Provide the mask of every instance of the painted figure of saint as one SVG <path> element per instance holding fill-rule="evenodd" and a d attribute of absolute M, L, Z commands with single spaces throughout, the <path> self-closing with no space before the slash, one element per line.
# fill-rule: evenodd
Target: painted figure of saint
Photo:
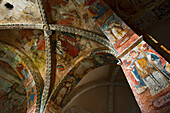
<path fill-rule="evenodd" d="M 78 55 L 79 51 L 80 51 L 78 47 L 76 47 L 76 44 L 77 40 L 73 37 L 65 35 L 59 35 L 58 37 L 61 42 L 62 48 L 63 46 L 63 51 L 70 54 L 72 57 L 76 57 Z"/>
<path fill-rule="evenodd" d="M 166 87 L 167 83 L 165 79 L 163 77 L 161 73 L 157 70 L 156 69 L 148 60 L 145 56 L 145 55 L 140 52 L 133 50 L 132 50 L 129 55 L 130 56 L 132 57 L 131 65 L 130 67 L 134 65 L 135 66 L 137 71 L 141 78 L 145 83 L 146 85 L 150 90 L 151 95 L 153 95 L 157 93 Z M 133 69 L 132 73 L 134 71 Z"/>
<path fill-rule="evenodd" d="M 125 36 L 126 34 L 127 32 L 128 34 L 129 28 L 120 18 L 115 15 L 114 15 L 109 19 L 111 20 L 109 20 L 105 23 L 107 26 L 104 31 L 105 32 L 109 34 L 113 39 L 109 39 L 115 41 L 119 40 Z"/>
<path fill-rule="evenodd" d="M 66 80 L 63 84 L 63 86 L 60 90 L 56 98 L 56 102 L 59 106 L 60 105 L 62 101 L 66 94 L 70 92 L 71 91 L 73 79 L 69 79 L 71 80 Z"/>
<path fill-rule="evenodd" d="M 28 72 L 22 64 L 19 64 L 17 67 L 17 71 L 18 71 L 22 78 L 22 79 L 26 79 L 28 76 Z"/>
<path fill-rule="evenodd" d="M 114 42 L 115 40 L 116 42 L 117 38 L 112 31 L 112 28 L 114 28 L 114 23 L 111 23 L 111 21 L 108 21 L 107 24 L 108 25 L 107 30 L 104 31 L 109 34 L 113 39 Z M 111 38 L 110 40 L 112 40 Z"/>
<path fill-rule="evenodd" d="M 133 75 L 131 76 L 130 74 L 130 77 L 133 82 L 134 87 L 135 87 L 138 94 L 140 94 L 144 92 L 145 90 L 146 92 L 147 87 L 143 80 L 141 78 L 138 72 L 135 64 L 131 64 L 131 61 L 127 60 L 124 60 L 123 62 L 126 67 L 126 70 L 127 68 L 128 72 L 131 72 L 129 73 Z"/>
<path fill-rule="evenodd" d="M 151 61 L 153 63 L 154 67 L 158 69 L 158 71 L 160 71 L 164 77 L 165 77 L 167 81 L 170 81 L 170 73 L 169 73 L 167 69 L 166 71 L 166 67 L 169 66 L 169 63 L 158 54 L 152 49 L 151 48 L 148 44 L 144 44 L 141 48 L 145 53 L 143 54 L 147 54 L 146 55 L 150 62 Z"/>
<path fill-rule="evenodd" d="M 59 24 L 64 25 L 68 25 L 70 26 L 74 24 L 79 25 L 80 23 L 80 16 L 76 10 L 76 8 L 73 2 L 71 1 L 73 0 L 50 0 L 50 6 L 48 5 L 49 8 L 47 9 L 51 10 L 53 20 L 58 22 Z"/>

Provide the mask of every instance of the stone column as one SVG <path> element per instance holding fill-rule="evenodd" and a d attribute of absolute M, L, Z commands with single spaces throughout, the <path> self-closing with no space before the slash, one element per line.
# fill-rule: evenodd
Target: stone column
<path fill-rule="evenodd" d="M 116 57 L 122 62 L 120 64 L 130 85 L 133 92 L 140 108 L 142 112 L 168 112 L 168 105 L 170 102 L 169 94 L 170 95 L 169 91 L 170 91 L 169 83 L 170 79 L 169 75 L 170 71 L 170 64 L 160 55 L 153 49 L 143 40 L 142 36 L 139 36 L 120 19 L 102 0 L 89 0 L 88 2 L 85 0 L 75 0 L 81 7 L 85 9 L 90 18 L 94 19 L 96 23 L 101 30 L 106 36 L 109 39 Z"/>

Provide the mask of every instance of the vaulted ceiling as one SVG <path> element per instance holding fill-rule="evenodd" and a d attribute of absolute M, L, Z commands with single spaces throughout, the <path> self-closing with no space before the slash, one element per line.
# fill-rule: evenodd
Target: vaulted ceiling
<path fill-rule="evenodd" d="M 96 24 L 94 19 L 78 4 L 78 0 L 4 0 L 0 0 L 0 67 L 1 71 L 0 80 L 1 81 L 0 85 L 3 86 L 0 90 L 0 98 L 2 103 L 0 107 L 4 112 L 11 111 L 16 112 L 21 109 L 21 112 L 34 112 L 61 112 L 61 107 L 66 106 L 66 102 L 70 101 L 70 95 L 72 96 L 74 92 L 70 94 L 72 90 L 76 92 L 77 84 L 80 85 L 82 78 L 92 70 L 100 68 L 101 66 L 110 65 L 116 69 L 118 60 L 114 55 L 114 49 L 108 39 Z M 151 29 L 157 24 L 165 20 L 169 22 L 169 20 L 166 20 L 169 15 L 169 2 L 165 0 L 142 0 L 144 1 L 136 0 L 104 0 L 109 7 L 139 35 L 144 35 L 144 39 L 167 60 L 169 60 L 169 50 L 165 48 L 162 44 L 169 48 L 169 44 L 166 43 L 155 37 L 158 41 L 158 42 L 149 36 L 151 35 L 155 36 Z M 131 93 L 127 82 L 125 82 L 125 78 L 118 77 L 117 80 L 121 84 L 126 84 L 129 89 L 127 92 L 134 106 L 137 106 Z M 71 87 L 70 91 L 65 91 L 64 86 Z M 67 93 L 67 95 L 60 94 L 60 89 Z M 4 108 L 5 103 L 9 104 L 9 108 Z M 109 84 L 106 89 L 100 91 L 105 91 L 109 86 L 113 86 L 113 84 Z M 110 83 L 110 78 L 107 78 L 107 83 Z M 23 107 L 17 107 L 19 103 Z M 66 113 L 73 113 L 65 110 Z M 60 110 L 58 111 L 54 110 L 53 108 Z M 95 0 L 90 0 L 88 1 L 92 2 Z M 120 75 L 124 76 L 120 71 Z M 17 97 L 21 97 L 18 99 L 14 99 Z M 63 96 L 62 99 L 58 97 Z M 97 77 L 93 80 L 96 81 Z M 105 85 L 105 82 L 101 83 Z M 126 98 L 123 95 L 122 98 Z M 68 110 L 69 108 L 67 104 Z"/>

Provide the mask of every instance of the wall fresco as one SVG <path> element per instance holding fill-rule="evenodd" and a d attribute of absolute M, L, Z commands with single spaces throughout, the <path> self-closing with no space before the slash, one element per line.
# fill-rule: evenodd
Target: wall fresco
<path fill-rule="evenodd" d="M 104 14 L 102 18 L 98 19 L 97 24 L 98 24 L 100 28 L 110 41 L 110 42 L 115 49 L 117 53 L 117 54 L 121 54 L 123 51 L 123 50 L 127 49 L 130 45 L 138 39 L 139 39 L 139 36 L 123 22 L 116 14 L 111 11 L 110 11 L 105 14 Z"/>
<path fill-rule="evenodd" d="M 77 27 L 78 28 L 85 29 L 91 31 L 96 32 L 101 34 L 102 33 L 95 23 L 94 24 L 94 19 L 90 18 L 90 15 L 83 10 L 75 1 L 76 0 L 46 0 L 45 2 L 45 6 L 47 13 L 49 23 L 57 24 L 61 25 Z"/>
<path fill-rule="evenodd" d="M 139 31 L 139 29 L 143 30 L 147 32 L 147 30 L 155 24 L 159 22 L 159 21 L 164 19 L 170 14 L 168 10 L 169 10 L 169 1 L 165 0 L 130 0 L 123 0 L 125 1 L 117 0 L 104 0 L 117 15 L 118 15 L 132 27 L 137 31 Z"/>
<path fill-rule="evenodd" d="M 120 40 L 123 36 L 124 38 L 125 33 L 126 35 L 127 33 L 128 32 L 130 28 L 116 15 L 114 13 L 110 18 L 109 17 L 107 21 L 106 19 L 106 21 L 101 27 L 101 29 L 108 38 L 110 39 L 111 43 L 115 41 Z"/>
<path fill-rule="evenodd" d="M 104 8 L 103 11 L 105 13 L 101 13 L 95 21 L 96 23 L 107 37 L 114 48 L 117 55 L 122 57 L 123 64 L 122 68 L 123 68 L 129 82 L 140 107 L 143 112 L 164 112 L 168 111 L 168 106 L 169 100 L 166 99 L 166 101 L 159 103 L 158 101 L 152 103 L 152 100 L 160 98 L 160 100 L 167 97 L 169 90 L 169 63 L 164 60 L 161 56 L 148 46 L 145 42 L 141 42 L 141 38 L 128 27 L 115 13 L 108 8 L 106 13 Z M 145 1 L 139 3 L 143 5 L 140 7 L 147 7 L 147 3 L 151 3 L 151 1 Z M 102 4 L 102 0 L 96 1 L 94 0 L 89 3 L 94 4 L 98 3 Z M 78 0 L 76 1 L 80 4 L 84 4 L 86 1 L 81 2 Z M 97 9 L 97 5 L 93 5 L 92 7 Z M 156 106 L 160 106 L 158 108 L 154 107 Z M 137 46 L 135 46 L 139 43 L 141 43 Z M 124 56 L 122 55 L 127 54 Z M 147 98 L 142 98 L 145 97 Z"/>
<path fill-rule="evenodd" d="M 27 54 L 32 60 L 39 70 L 41 74 L 41 75 L 45 81 L 46 65 L 46 55 L 45 44 L 45 40 L 43 32 L 38 30 L 21 30 L 20 32 L 21 42 L 24 44 L 23 47 L 22 47 Z"/>
<path fill-rule="evenodd" d="M 37 89 L 36 88 L 36 84 L 32 75 L 30 71 L 20 56 L 15 52 L 16 50 L 11 47 L 7 46 L 8 45 L 1 44 L 0 47 L 1 54 L 0 55 L 0 60 L 4 61 L 5 62 L 6 62 L 12 66 L 12 67 L 16 72 L 22 81 L 26 90 L 27 100 L 27 112 L 35 112 L 36 108 L 36 104 L 38 103 L 37 100 L 37 90 L 40 91 L 41 87 L 39 85 L 39 89 Z M 40 93 L 41 95 L 41 92 L 38 93 L 38 94 Z M 38 82 L 37 80 L 36 82 Z"/>
<path fill-rule="evenodd" d="M 76 0 L 80 5 L 86 9 L 86 11 L 92 14 L 90 8 L 95 9 L 97 9 L 101 11 L 100 14 L 97 13 L 96 24 L 100 27 L 101 31 L 105 34 L 110 41 L 110 42 L 116 51 L 115 51 L 117 54 L 118 55 L 120 54 L 134 42 L 140 37 L 134 33 L 134 31 L 129 28 L 106 4 L 101 0 L 95 0 L 89 1 L 90 6 L 89 6 L 88 10 L 84 5 L 88 1 L 82 1 Z M 98 7 L 98 5 L 103 7 L 102 8 Z M 94 16 L 90 17 L 93 18 L 93 17 Z"/>
<path fill-rule="evenodd" d="M 89 17 L 95 20 L 95 21 L 100 18 L 108 11 L 109 11 L 109 7 L 101 0 L 75 0 L 84 10 L 85 8 L 85 11 L 91 16 Z"/>
<path fill-rule="evenodd" d="M 45 112 L 49 112 L 51 113 L 56 112 L 60 113 L 63 106 L 66 105 L 69 97 L 69 95 L 74 88 L 83 77 L 84 76 L 90 71 L 96 68 L 101 66 L 106 65 L 112 64 L 117 62 L 117 61 L 113 55 L 106 53 L 95 53 L 97 54 L 93 54 L 87 58 L 86 58 L 81 61 L 76 65 L 72 68 L 72 70 L 68 73 L 67 74 L 59 84 L 53 92 L 49 101 L 47 105 L 46 110 Z"/>
<path fill-rule="evenodd" d="M 42 31 L 40 30 L 1 30 L 0 33 L 0 40 L 7 43 L 12 45 L 15 46 L 17 45 L 17 49 L 18 48 L 24 52 L 25 54 L 29 56 L 39 70 L 44 80 L 45 78 L 46 69 L 45 71 L 46 65 L 46 58 L 45 43 L 45 39 L 43 35 L 44 35 Z"/>
<path fill-rule="evenodd" d="M 17 73 L 15 71 L 11 66 L 3 61 L 0 60 L 0 105 L 1 113 L 5 113 L 10 112 L 8 113 L 15 112 L 25 113 L 27 109 L 27 101 L 26 92 L 23 84 Z"/>
<path fill-rule="evenodd" d="M 70 68 L 74 65 L 75 65 L 78 59 L 80 60 L 84 58 L 85 56 L 89 54 L 89 52 L 97 48 L 101 48 L 104 47 L 103 45 L 91 40 L 89 40 L 81 36 L 73 34 L 67 33 L 61 32 L 63 33 L 57 32 L 56 33 L 55 39 L 53 43 L 55 44 L 55 49 L 57 64 L 56 69 L 56 73 L 58 77 L 59 78 L 64 77 L 69 69 Z"/>
<path fill-rule="evenodd" d="M 27 102 L 27 108 L 28 108 L 27 112 L 38 112 L 39 110 L 43 84 L 41 79 L 41 75 L 45 81 L 46 73 L 46 61 L 45 40 L 43 31 L 37 30 L 16 30 L 8 32 L 0 31 L 0 40 L 17 47 L 15 48 L 9 47 L 5 44 L 0 44 L 0 59 L 10 64 L 24 84 L 20 89 L 15 84 L 13 80 L 8 84 L 10 91 L 6 90 L 6 95 L 0 93 L 0 99 L 11 99 L 11 103 L 7 103 L 11 110 L 18 112 L 25 112 L 26 107 L 22 105 L 18 107 L 18 103 Z M 101 50 L 106 49 L 104 45 L 98 43 L 81 36 L 74 34 L 61 32 L 57 32 L 51 37 L 55 37 L 51 43 L 53 47 L 55 55 L 51 61 L 56 61 L 56 66 L 51 68 L 56 68 L 55 84 L 56 90 L 55 88 L 47 104 L 46 112 L 55 112 L 60 113 L 63 106 L 66 105 L 69 98 L 69 95 L 75 86 L 82 78 L 85 75 L 90 71 L 100 66 L 108 64 L 117 63 L 114 56 L 107 53 L 101 53 L 99 52 L 94 55 L 94 50 Z M 46 0 L 43 1 L 46 11 L 47 19 L 49 23 L 75 27 L 106 35 L 115 50 L 116 55 L 120 55 L 125 50 L 140 37 L 130 29 L 102 0 Z M 169 102 L 170 104 L 169 93 L 169 77 L 170 67 L 169 63 L 144 42 L 142 42 L 136 47 L 120 59 L 123 61 L 123 68 L 130 85 L 139 104 L 143 112 L 168 112 Z M 149 28 L 151 24 L 166 17 L 168 13 L 168 4 L 158 6 L 151 11 L 145 13 L 145 10 L 154 8 L 158 3 L 164 0 L 135 0 L 137 1 L 129 0 L 122 1 L 120 0 L 116 0 L 115 2 L 118 12 L 138 26 L 143 27 L 143 29 Z M 35 0 L 18 0 L 17 2 L 14 0 L 0 0 L 0 24 L 9 23 L 41 23 L 39 11 L 37 4 Z M 24 96 L 20 96 L 20 100 L 16 100 L 16 91 L 27 95 L 27 100 Z M 0 108 L 3 108 L 7 104 L 0 104 Z M 27 55 L 23 55 L 19 50 L 23 51 Z M 4 112 L 8 112 L 9 109 L 4 108 Z M 157 9 L 159 8 L 163 9 L 164 13 Z M 26 89 L 25 93 L 23 90 L 24 86 Z M 146 24 L 149 20 L 150 24 Z M 0 75 L 0 82 L 2 78 Z"/>
<path fill-rule="evenodd" d="M 37 1 L 35 0 L 17 0 L 17 2 L 14 0 L 1 0 L 0 3 L 0 24 L 9 23 L 41 23 L 40 15 L 39 10 L 37 3 Z"/>
<path fill-rule="evenodd" d="M 165 95 L 169 95 L 169 91 L 170 89 L 169 84 L 170 76 L 170 64 L 161 56 L 149 46 L 146 42 L 142 41 L 142 42 L 130 51 L 124 56 L 120 59 L 124 62 L 123 63 L 122 67 L 128 80 L 129 84 L 130 84 L 137 101 L 140 107 L 143 112 L 164 112 L 168 111 L 168 104 L 170 101 L 166 98 L 165 101 L 160 100 L 165 97 L 167 96 Z"/>

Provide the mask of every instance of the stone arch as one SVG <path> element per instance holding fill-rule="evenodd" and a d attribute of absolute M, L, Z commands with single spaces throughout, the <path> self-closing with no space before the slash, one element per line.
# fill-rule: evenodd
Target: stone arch
<path fill-rule="evenodd" d="M 80 56 L 80 58 L 82 57 L 82 59 L 77 59 L 78 60 L 77 62 L 67 74 L 67 75 L 62 78 L 59 83 L 54 90 L 51 95 L 46 106 L 45 112 L 55 112 L 60 113 L 62 109 L 63 106 L 66 105 L 65 101 L 70 93 L 78 83 L 86 74 L 92 70 L 101 66 L 112 64 L 116 64 L 117 63 L 117 59 L 113 56 L 111 51 L 107 49 L 100 49 L 99 48 L 92 51 L 91 54 L 84 56 L 84 57 Z"/>
<path fill-rule="evenodd" d="M 73 107 L 69 109 L 64 113 L 69 113 L 80 112 L 87 113 L 91 113 L 88 109 L 82 106 L 73 106 Z"/>
<path fill-rule="evenodd" d="M 74 91 L 72 93 L 70 97 L 71 97 L 71 99 L 69 98 L 67 101 L 66 107 L 65 105 L 64 107 L 65 109 L 68 105 L 69 106 L 70 103 L 76 99 L 76 98 L 85 93 L 96 88 L 104 86 L 111 86 L 109 85 L 116 86 L 127 87 L 128 89 L 128 85 L 124 83 L 119 82 L 115 82 L 101 81 L 103 82 L 99 81 L 95 81 L 97 82 L 88 82 L 89 85 L 87 87 L 87 84 L 80 86 Z M 63 109 L 62 112 L 66 110 L 64 109 Z"/>
<path fill-rule="evenodd" d="M 27 112 L 39 112 L 40 107 L 41 97 L 43 86 L 43 81 L 41 76 L 38 70 L 31 60 L 30 60 L 28 56 L 27 56 L 18 49 L 10 45 L 6 44 L 2 42 L 0 42 L 1 43 L 0 48 L 0 60 L 1 60 L 9 64 L 15 70 L 19 77 L 22 81 L 26 90 L 27 100 Z"/>

